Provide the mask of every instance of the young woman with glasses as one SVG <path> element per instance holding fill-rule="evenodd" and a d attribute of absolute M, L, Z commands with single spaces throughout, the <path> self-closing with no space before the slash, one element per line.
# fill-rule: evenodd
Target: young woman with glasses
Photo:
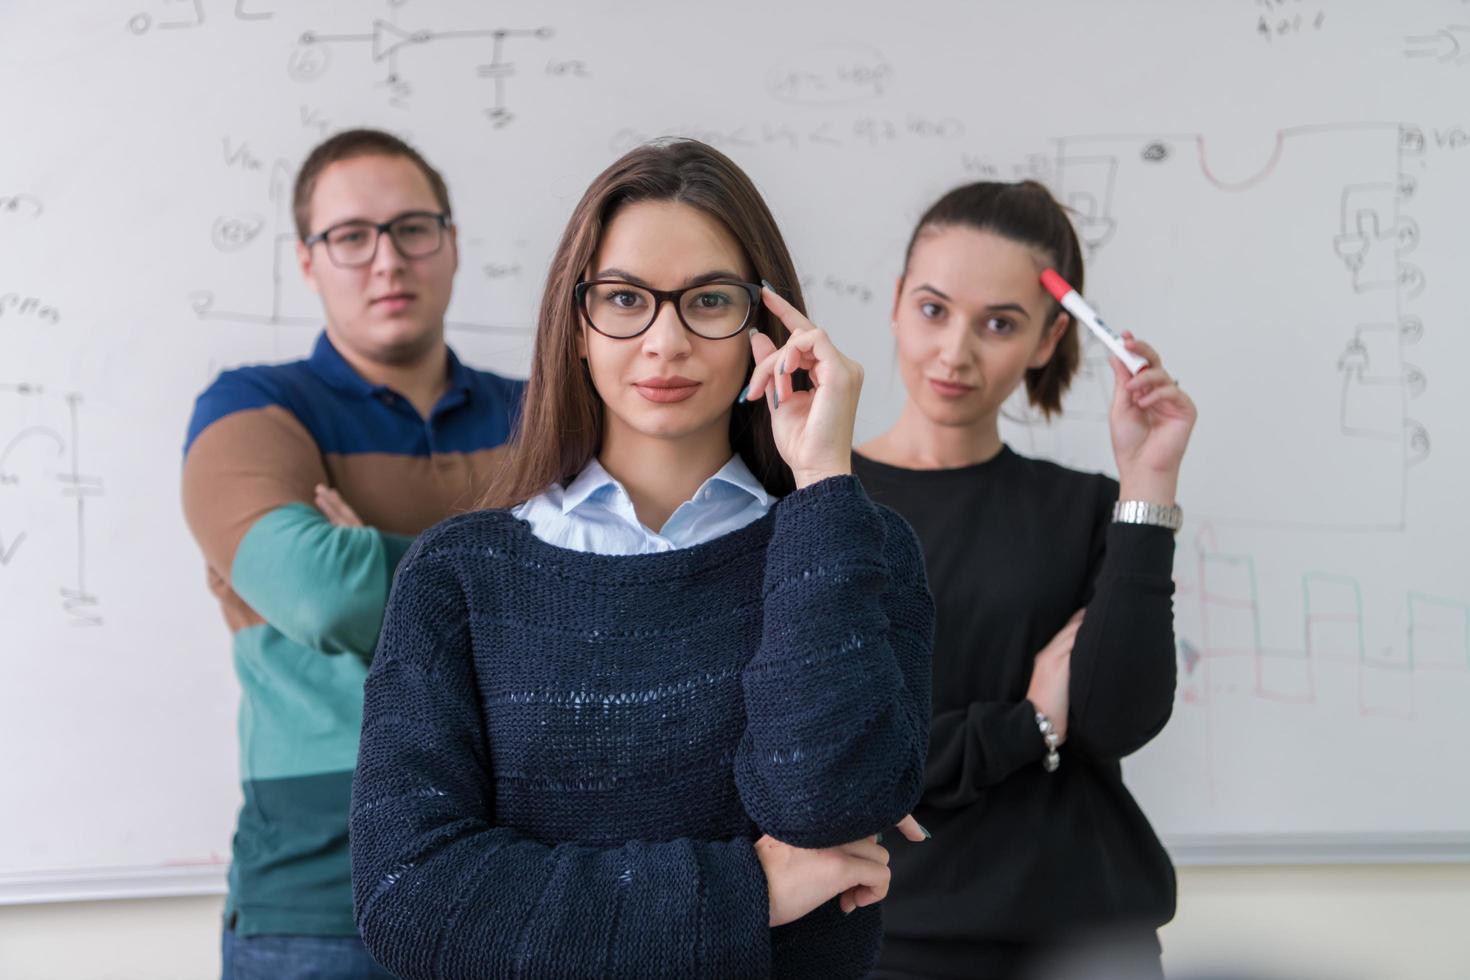
<path fill-rule="evenodd" d="M 919 793 L 928 734 L 932 613 L 918 542 L 901 518 L 869 501 L 851 472 L 851 440 L 862 371 L 804 317 L 793 264 L 770 213 L 749 179 L 726 157 L 699 142 L 681 141 L 634 149 L 594 180 L 571 217 L 549 271 L 523 415 L 507 466 L 480 509 L 426 531 L 401 564 L 366 687 L 364 728 L 351 808 L 357 922 L 373 955 L 402 977 L 862 977 L 877 959 L 888 853 L 875 836 L 893 825 L 916 842 L 927 836 L 908 814 Z"/>

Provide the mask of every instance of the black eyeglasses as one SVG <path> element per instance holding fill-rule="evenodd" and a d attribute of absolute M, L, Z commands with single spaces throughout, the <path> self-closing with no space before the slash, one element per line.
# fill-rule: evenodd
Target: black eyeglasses
<path fill-rule="evenodd" d="M 592 280 L 578 283 L 573 289 L 576 302 L 587 321 L 597 332 L 614 339 L 630 339 L 644 333 L 654 322 L 664 301 L 672 303 L 683 326 L 691 332 L 706 339 L 725 339 L 743 332 L 759 305 L 761 287 L 757 284 L 735 281 L 715 281 L 673 290 L 657 290 L 620 280 Z"/>
<path fill-rule="evenodd" d="M 340 223 L 302 240 L 308 248 L 324 241 L 330 260 L 338 267 L 351 268 L 369 265 L 375 257 L 380 238 L 386 232 L 400 255 L 407 259 L 427 257 L 436 253 L 442 248 L 450 222 L 448 213 L 408 212 L 383 223 L 355 220 Z"/>

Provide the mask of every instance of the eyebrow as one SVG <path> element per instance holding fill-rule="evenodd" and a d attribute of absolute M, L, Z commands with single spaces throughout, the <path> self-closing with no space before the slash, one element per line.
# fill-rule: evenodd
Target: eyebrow
<path fill-rule="evenodd" d="M 946 301 L 952 302 L 951 298 L 946 294 L 932 285 L 926 284 L 919 284 L 911 292 L 927 291 Z"/>
<path fill-rule="evenodd" d="M 443 212 L 418 208 L 412 208 L 397 213 L 382 223 L 387 224 L 404 217 L 415 215 L 436 217 Z M 324 227 L 323 231 L 340 227 L 344 225 L 357 223 L 375 225 L 379 223 L 367 217 L 353 216 L 336 221 Z"/>
<path fill-rule="evenodd" d="M 1029 314 L 1021 304 L 1013 302 L 990 304 L 984 308 L 984 312 L 989 313 L 1008 312 L 1016 314 L 1022 317 L 1029 318 Z M 940 290 L 928 284 L 921 284 L 913 288 L 912 292 L 926 291 L 948 302 L 954 302 L 951 298 Z"/>
<path fill-rule="evenodd" d="M 684 287 L 695 286 L 714 281 L 721 280 L 743 281 L 742 277 L 736 273 L 726 270 L 715 270 L 686 279 Z M 593 279 L 620 279 L 639 286 L 650 289 L 654 288 L 645 280 L 625 270 L 614 268 L 606 268 L 596 273 Z"/>

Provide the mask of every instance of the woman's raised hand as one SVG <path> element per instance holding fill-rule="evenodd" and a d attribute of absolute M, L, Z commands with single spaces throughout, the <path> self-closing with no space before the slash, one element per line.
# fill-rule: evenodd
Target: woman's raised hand
<path fill-rule="evenodd" d="M 850 474 L 852 445 L 857 406 L 863 379 L 863 368 L 838 350 L 829 336 L 766 284 L 761 293 L 766 306 L 791 332 L 786 344 L 778 349 L 765 334 L 753 333 L 751 340 L 756 366 L 742 400 L 765 396 L 769 402 L 776 446 L 793 473 L 798 489 L 832 476 Z M 806 369 L 814 385 L 811 391 L 795 391 L 791 384 L 792 371 Z"/>

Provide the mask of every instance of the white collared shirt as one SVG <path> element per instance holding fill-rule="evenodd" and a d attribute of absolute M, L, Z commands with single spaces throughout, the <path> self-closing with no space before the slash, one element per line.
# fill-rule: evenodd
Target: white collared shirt
<path fill-rule="evenodd" d="M 513 508 L 512 515 L 528 522 L 535 536 L 548 543 L 572 550 L 608 555 L 630 555 L 656 553 L 694 546 L 727 534 L 765 516 L 774 501 L 737 453 L 694 494 L 693 498 L 680 505 L 657 533 L 640 523 L 629 496 L 621 484 L 594 458 L 572 482 L 564 487 L 559 484 Z"/>

